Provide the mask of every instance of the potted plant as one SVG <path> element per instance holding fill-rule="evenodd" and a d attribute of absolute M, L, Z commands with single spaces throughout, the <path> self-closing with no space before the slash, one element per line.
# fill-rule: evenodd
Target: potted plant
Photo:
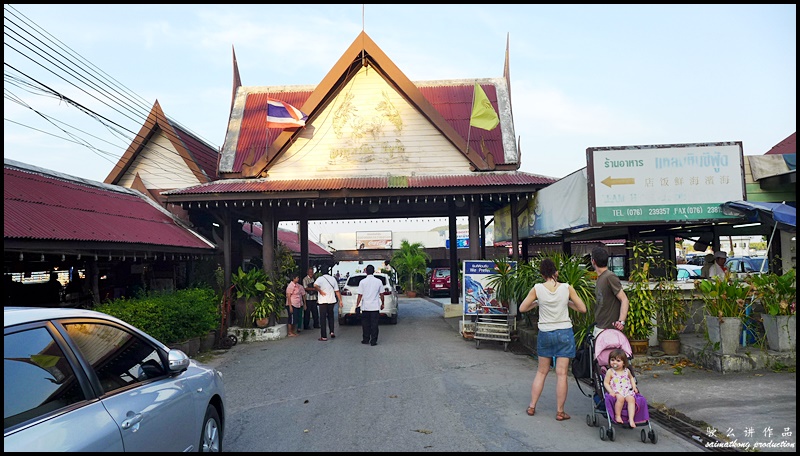
<path fill-rule="evenodd" d="M 629 278 L 630 286 L 626 293 L 629 299 L 629 308 L 625 324 L 624 331 L 630 342 L 634 354 L 646 354 L 649 344 L 649 338 L 653 330 L 653 320 L 655 313 L 655 297 L 650 284 L 651 268 L 654 268 L 661 253 L 660 248 L 654 243 L 643 241 L 636 241 L 628 248 L 631 252 L 632 260 L 631 270 Z"/>
<path fill-rule="evenodd" d="M 237 322 L 242 326 L 246 326 L 250 320 L 245 317 L 252 315 L 255 305 L 261 300 L 269 284 L 266 274 L 263 269 L 252 267 L 245 272 L 240 266 L 238 271 L 232 275 L 231 280 L 240 306 L 236 306 L 236 310 Z"/>
<path fill-rule="evenodd" d="M 271 305 L 264 299 L 262 299 L 255 304 L 252 311 L 251 316 L 252 321 L 259 327 L 262 328 L 268 326 L 271 309 Z"/>
<path fill-rule="evenodd" d="M 391 263 L 394 264 L 401 281 L 406 284 L 406 295 L 409 297 L 416 297 L 419 288 L 414 283 L 416 282 L 421 285 L 424 281 L 428 262 L 430 261 L 430 257 L 425 251 L 424 245 L 420 243 L 409 243 L 409 240 L 402 240 L 400 249 L 394 253 Z"/>
<path fill-rule="evenodd" d="M 677 355 L 680 351 L 680 342 L 679 335 L 685 328 L 689 313 L 680 291 L 673 281 L 668 277 L 662 277 L 657 280 L 655 291 L 655 307 L 657 318 L 657 333 L 660 345 L 665 354 L 670 355 Z"/>
<path fill-rule="evenodd" d="M 695 287 L 699 292 L 705 306 L 706 315 L 705 320 L 708 339 L 713 344 L 715 349 L 720 350 L 722 354 L 734 354 L 737 350 L 742 332 L 742 320 L 745 315 L 746 304 L 754 288 L 749 283 L 734 274 L 726 274 L 726 277 L 714 277 L 695 282 Z"/>
<path fill-rule="evenodd" d="M 761 303 L 764 309 L 762 316 L 767 342 L 770 349 L 780 351 L 796 350 L 796 272 L 794 268 L 781 275 L 770 273 L 752 276 L 748 279 L 753 286 L 755 296 Z"/>

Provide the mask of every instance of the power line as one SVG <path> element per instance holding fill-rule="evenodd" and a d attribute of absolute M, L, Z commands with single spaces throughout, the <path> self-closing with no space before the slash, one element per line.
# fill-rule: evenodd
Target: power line
<path fill-rule="evenodd" d="M 58 71 L 77 81 L 80 85 L 90 86 L 92 90 L 106 100 L 99 98 L 42 63 L 4 40 L 4 45 L 56 76 L 95 100 L 134 122 L 148 124 L 149 111 L 143 103 L 144 99 L 112 79 L 111 85 L 107 82 L 109 78 L 101 75 L 102 80 L 96 77 L 97 71 L 87 70 L 79 63 L 67 58 L 67 63 L 63 62 L 64 55 L 28 30 L 16 31 L 12 27 L 22 28 L 19 23 L 4 15 L 5 35 L 40 57 Z M 4 72 L 4 81 L 10 85 L 14 85 L 32 94 L 39 94 L 51 99 L 59 99 L 78 109 L 100 123 L 112 134 L 131 143 L 138 134 L 89 108 L 32 77 L 4 61 L 5 66 L 14 70 L 29 80 L 21 79 Z M 69 141 L 85 146 L 96 153 L 101 152 L 109 157 L 114 155 L 93 146 L 89 140 L 79 138 L 54 124 L 70 125 L 65 122 L 60 122 L 23 102 L 21 97 L 4 88 L 6 98 L 26 107 L 74 139 Z M 159 160 L 154 157 L 161 153 L 178 153 L 152 141 L 150 145 L 151 157 L 147 158 L 142 156 L 141 160 L 148 160 L 164 172 L 161 177 L 174 177 L 174 171 L 185 171 L 169 160 Z M 10 5 L 5 5 L 4 10 L 29 27 L 41 30 L 50 37 L 52 36 L 20 13 L 15 14 L 9 10 Z M 96 68 L 98 68 L 56 39 L 44 38 L 57 47 Z M 207 143 L 212 150 L 219 150 L 199 135 L 173 120 L 168 120 L 174 125 L 178 125 L 185 131 Z M 78 73 L 78 70 L 112 89 L 112 93 Z M 74 127 L 69 127 L 94 138 L 98 138 Z M 41 44 L 41 46 L 22 36 L 22 33 Z M 39 131 L 35 128 L 18 122 L 14 123 Z M 121 93 L 120 88 L 132 96 Z"/>

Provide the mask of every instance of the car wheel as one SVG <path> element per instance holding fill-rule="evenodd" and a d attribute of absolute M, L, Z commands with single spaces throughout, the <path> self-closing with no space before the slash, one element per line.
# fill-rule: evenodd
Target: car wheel
<path fill-rule="evenodd" d="M 199 447 L 199 452 L 222 452 L 222 439 L 220 418 L 216 409 L 213 405 L 209 404 L 206 411 L 201 432 Z"/>
<path fill-rule="evenodd" d="M 391 316 L 389 322 L 390 320 L 390 324 L 395 325 L 397 324 L 398 320 L 398 314 L 395 314 Z"/>

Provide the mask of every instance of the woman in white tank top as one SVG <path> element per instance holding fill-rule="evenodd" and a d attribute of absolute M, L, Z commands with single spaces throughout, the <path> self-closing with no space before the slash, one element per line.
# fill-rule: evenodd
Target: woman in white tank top
<path fill-rule="evenodd" d="M 546 257 L 540 264 L 540 272 L 545 281 L 534 286 L 520 305 L 519 312 L 526 312 L 539 305 L 539 330 L 537 341 L 538 369 L 531 388 L 531 400 L 526 412 L 530 417 L 535 414 L 536 405 L 543 389 L 545 380 L 549 372 L 552 357 L 557 359 L 555 368 L 557 377 L 556 394 L 557 409 L 556 420 L 561 421 L 571 418 L 564 410 L 568 387 L 567 375 L 570 359 L 575 357 L 575 340 L 568 309 L 571 308 L 580 313 L 586 313 L 587 308 L 572 286 L 557 281 L 558 273 L 552 260 Z"/>

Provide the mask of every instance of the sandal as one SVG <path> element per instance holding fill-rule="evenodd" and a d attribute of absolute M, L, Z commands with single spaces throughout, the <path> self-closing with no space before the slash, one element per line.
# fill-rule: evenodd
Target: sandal
<path fill-rule="evenodd" d="M 331 338 L 335 338 L 336 337 L 334 333 L 331 333 L 330 336 Z"/>
<path fill-rule="evenodd" d="M 530 416 L 534 416 L 535 414 L 535 407 L 528 407 L 526 411 L 527 415 Z"/>
<path fill-rule="evenodd" d="M 327 341 L 327 338 L 321 337 L 317 340 L 322 341 Z"/>
<path fill-rule="evenodd" d="M 559 421 L 569 420 L 571 417 L 565 412 L 558 412 L 556 416 L 556 420 Z"/>

